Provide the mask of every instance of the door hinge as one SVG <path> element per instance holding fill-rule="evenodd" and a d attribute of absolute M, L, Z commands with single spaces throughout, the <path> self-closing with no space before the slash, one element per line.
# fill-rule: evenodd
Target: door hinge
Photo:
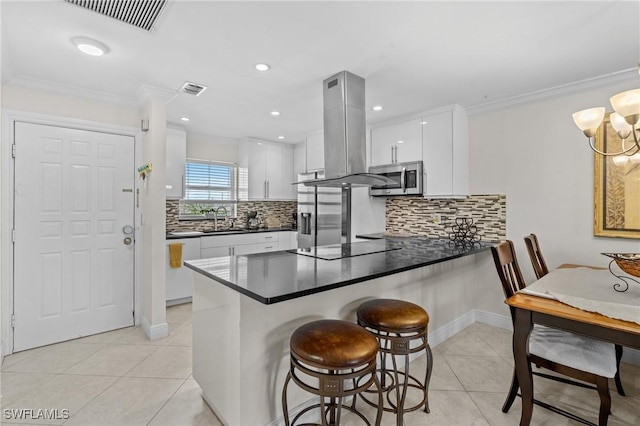
<path fill-rule="evenodd" d="M 11 317 L 11 326 L 12 328 L 15 327 L 15 314 L 12 314 Z"/>
<path fill-rule="evenodd" d="M 16 145 L 14 144 L 12 144 L 12 158 L 15 158 L 16 156 Z"/>

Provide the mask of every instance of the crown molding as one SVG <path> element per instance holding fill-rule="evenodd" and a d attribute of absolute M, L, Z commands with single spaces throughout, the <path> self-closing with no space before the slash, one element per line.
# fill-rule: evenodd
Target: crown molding
<path fill-rule="evenodd" d="M 8 85 L 51 92 L 67 96 L 76 97 L 106 103 L 138 108 L 138 104 L 134 98 L 123 97 L 107 93 L 54 82 L 50 81 L 21 75 L 19 75 L 9 80 L 6 84 Z"/>
<path fill-rule="evenodd" d="M 640 85 L 640 76 L 638 72 L 638 68 L 633 68 L 600 76 L 570 83 L 511 97 L 505 98 L 495 101 L 474 105 L 465 106 L 468 115 L 471 115 L 503 109 L 517 105 L 543 100 L 588 90 L 606 87 L 618 84 L 627 83 L 635 81 Z"/>
<path fill-rule="evenodd" d="M 136 95 L 137 105 L 141 106 L 147 101 L 151 99 L 157 99 L 163 101 L 167 103 L 171 102 L 179 93 L 178 91 L 150 85 L 142 84 L 137 91 Z"/>

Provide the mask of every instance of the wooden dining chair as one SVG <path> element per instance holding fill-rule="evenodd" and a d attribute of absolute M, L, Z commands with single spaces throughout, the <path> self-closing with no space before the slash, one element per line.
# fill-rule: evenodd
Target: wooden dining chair
<path fill-rule="evenodd" d="M 539 246 L 538 240 L 536 234 L 530 234 L 524 238 L 531 262 L 537 279 L 539 279 L 548 273 L 548 268 Z"/>
<path fill-rule="evenodd" d="M 607 424 L 611 406 L 611 399 L 609 390 L 608 379 L 614 377 L 617 370 L 614 344 L 564 331 L 534 324 L 529 340 L 529 362 L 573 379 L 568 379 L 534 371 L 534 375 L 587 388 L 596 389 L 600 397 L 599 418 L 599 425 L 603 426 Z M 516 256 L 512 242 L 508 240 L 490 248 L 506 299 L 526 287 Z M 506 414 L 518 395 L 519 385 L 514 367 L 512 382 L 510 389 L 502 409 Z M 592 424 L 577 415 L 535 399 L 534 404 L 582 423 Z M 513 322 L 514 309 L 510 308 Z"/>
<path fill-rule="evenodd" d="M 539 279 L 546 275 L 549 271 L 543 255 L 536 235 L 532 233 L 524 238 L 525 242 L 532 266 L 534 270 L 537 279 Z M 622 384 L 619 371 L 619 367 L 623 352 L 623 346 L 615 344 L 616 362 L 616 374 L 614 378 L 615 383 L 618 394 L 622 396 L 626 396 Z M 581 265 L 573 265 L 577 267 Z"/>

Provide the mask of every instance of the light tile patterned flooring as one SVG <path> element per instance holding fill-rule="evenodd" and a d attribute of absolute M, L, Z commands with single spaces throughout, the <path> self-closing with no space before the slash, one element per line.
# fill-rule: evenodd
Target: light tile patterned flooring
<path fill-rule="evenodd" d="M 170 307 L 166 312 L 171 335 L 156 341 L 148 341 L 139 328 L 127 328 L 6 356 L 2 367 L 0 389 L 2 394 L 0 420 L 3 425 L 31 423 L 46 424 L 95 425 L 220 425 L 218 420 L 201 398 L 199 385 L 191 378 L 191 304 Z M 416 410 L 405 415 L 406 425 L 518 425 L 520 404 L 518 398 L 509 413 L 503 414 L 500 410 L 511 380 L 512 362 L 509 331 L 476 323 L 434 348 L 434 366 L 430 389 L 430 415 Z M 599 400 L 596 392 L 535 378 L 536 398 L 578 413 L 596 423 Z M 608 425 L 640 425 L 640 367 L 623 364 L 622 375 L 627 397 L 619 397 L 612 382 L 612 413 Z M 5 409 L 69 409 L 70 419 L 50 421 L 37 420 L 23 421 L 7 419 Z M 576 423 L 535 406 L 532 425 L 572 425 Z M 391 414 L 385 413 L 382 424 L 396 425 Z M 412 363 L 411 369 L 424 367 L 423 356 Z"/>

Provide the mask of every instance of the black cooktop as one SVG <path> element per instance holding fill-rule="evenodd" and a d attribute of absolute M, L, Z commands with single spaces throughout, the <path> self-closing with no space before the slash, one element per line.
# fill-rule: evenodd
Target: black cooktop
<path fill-rule="evenodd" d="M 390 247 L 385 240 L 370 241 L 350 243 L 310 247 L 308 248 L 301 248 L 294 250 L 287 250 L 287 252 L 325 260 L 333 260 L 384 252 L 395 250 L 400 250 L 400 247 Z"/>

